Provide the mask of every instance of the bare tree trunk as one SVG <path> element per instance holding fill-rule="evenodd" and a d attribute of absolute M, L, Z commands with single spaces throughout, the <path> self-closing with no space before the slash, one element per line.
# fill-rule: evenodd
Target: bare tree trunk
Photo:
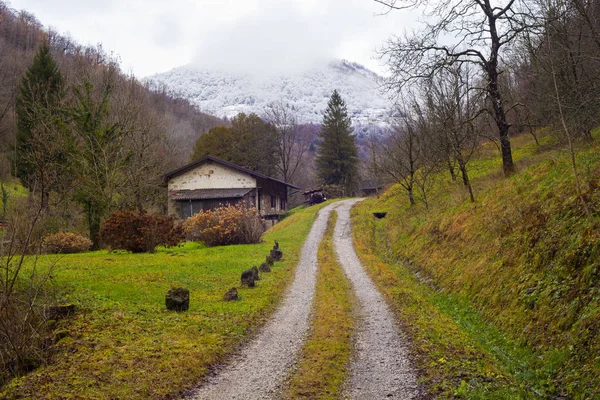
<path fill-rule="evenodd" d="M 448 169 L 450 173 L 452 181 L 455 182 L 456 182 L 457 178 L 454 167 L 449 159 L 447 162 Z"/>
<path fill-rule="evenodd" d="M 529 132 L 534 139 L 536 144 L 536 146 L 540 146 L 540 144 L 537 135 L 536 135 L 534 130 L 532 126 L 530 124 L 529 126 Z"/>
<path fill-rule="evenodd" d="M 475 200 L 472 188 L 466 167 L 463 163 L 459 163 L 460 167 L 461 174 L 464 186 L 466 187 L 469 193 L 470 197 L 470 201 L 474 204 Z"/>
<path fill-rule="evenodd" d="M 493 60 L 488 63 L 487 69 L 488 81 L 488 92 L 494 113 L 494 118 L 498 130 L 502 159 L 502 165 L 505 176 L 509 176 L 515 173 L 516 171 L 513 160 L 509 132 L 510 124 L 506 121 L 506 116 L 498 83 L 498 78 L 497 61 Z"/>
<path fill-rule="evenodd" d="M 408 195 L 411 207 L 412 206 L 414 206 L 416 204 L 413 191 L 413 187 L 411 186 L 407 188 Z"/>

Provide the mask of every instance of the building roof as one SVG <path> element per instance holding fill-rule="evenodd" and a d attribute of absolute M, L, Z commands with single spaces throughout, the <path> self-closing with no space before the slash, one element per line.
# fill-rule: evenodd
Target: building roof
<path fill-rule="evenodd" d="M 193 169 L 202 164 L 208 161 L 211 161 L 220 164 L 238 171 L 243 172 L 252 176 L 282 184 L 295 189 L 299 189 L 299 187 L 283 181 L 273 178 L 267 176 L 262 174 L 231 163 L 217 158 L 212 156 L 205 156 L 203 158 L 167 173 L 163 177 L 166 181 L 173 177 L 181 174 Z"/>
<path fill-rule="evenodd" d="M 251 188 L 234 188 L 230 189 L 207 189 L 185 190 L 169 191 L 169 197 L 173 200 L 177 201 L 198 200 L 225 199 L 243 198 L 246 194 L 255 189 Z"/>

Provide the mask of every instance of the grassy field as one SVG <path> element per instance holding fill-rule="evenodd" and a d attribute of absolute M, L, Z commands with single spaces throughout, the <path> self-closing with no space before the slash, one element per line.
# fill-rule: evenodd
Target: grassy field
<path fill-rule="evenodd" d="M 298 368 L 291 377 L 285 399 L 340 399 L 347 372 L 347 366 L 352 352 L 352 338 L 355 327 L 353 312 L 355 305 L 355 299 L 351 285 L 337 261 L 333 245 L 333 233 L 337 214 L 332 212 L 328 224 L 327 230 L 318 252 L 319 263 L 313 312 L 311 320 L 311 331 L 304 345 L 298 364 Z"/>
<path fill-rule="evenodd" d="M 585 198 L 593 212 L 591 217 L 586 216 L 576 194 L 568 153 L 549 136 L 544 136 L 539 148 L 528 135 L 513 139 L 514 153 L 519 172 L 508 179 L 502 177 L 498 151 L 490 143 L 484 146 L 470 167 L 478 201 L 470 203 L 465 189 L 443 176 L 436 181 L 430 193 L 430 207 L 408 207 L 405 193 L 397 186 L 378 198 L 362 203 L 354 213 L 356 243 L 372 275 L 387 294 L 413 340 L 416 354 L 432 393 L 473 398 L 532 397 L 600 398 L 600 202 L 600 144 L 579 144 L 577 156 Z M 372 211 L 388 211 L 388 216 L 383 221 L 374 221 Z M 428 309 L 425 321 L 419 308 Z"/>
<path fill-rule="evenodd" d="M 302 245 L 319 207 L 311 207 L 293 213 L 266 233 L 262 244 L 206 248 L 191 244 L 178 248 L 160 250 L 153 254 L 110 253 L 103 251 L 59 257 L 53 276 L 57 285 L 67 287 L 69 295 L 64 299 L 75 304 L 79 310 L 73 319 L 56 329 L 69 331 L 69 335 L 59 342 L 52 361 L 23 377 L 14 380 L 0 390 L 0 395 L 13 399 L 57 399 L 157 399 L 174 398 L 197 385 L 211 368 L 221 362 L 251 335 L 268 317 L 275 308 L 292 278 Z M 263 261 L 274 241 L 278 240 L 284 253 L 284 261 L 275 264 L 273 272 L 262 274 L 256 288 L 239 290 L 241 300 L 225 303 L 221 298 L 229 288 L 238 286 L 241 272 Z M 165 311 L 164 296 L 169 288 L 182 285 L 191 291 L 190 310 L 184 314 Z M 48 256 L 42 262 L 55 259 Z"/>

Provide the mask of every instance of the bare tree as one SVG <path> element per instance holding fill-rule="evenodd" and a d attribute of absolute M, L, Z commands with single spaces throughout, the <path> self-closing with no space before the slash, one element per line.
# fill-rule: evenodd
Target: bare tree
<path fill-rule="evenodd" d="M 149 92 L 136 81 L 134 77 L 128 77 L 119 81 L 115 88 L 114 98 L 111 104 L 111 114 L 115 124 L 118 124 L 123 133 L 123 145 L 127 152 L 126 161 L 123 166 L 124 179 L 122 204 L 128 208 L 136 208 L 141 212 L 163 200 L 164 189 L 161 185 L 161 178 L 167 168 L 164 153 L 167 147 L 165 138 L 166 132 L 163 118 L 153 111 L 149 103 Z"/>
<path fill-rule="evenodd" d="M 11 168 L 8 155 L 10 147 L 14 147 L 15 132 L 14 111 L 15 98 L 17 91 L 17 83 L 22 70 L 16 53 L 2 37 L 0 37 L 0 153 L 5 154 L 0 165 L 0 176 L 4 175 L 8 175 Z"/>
<path fill-rule="evenodd" d="M 594 34 L 574 9 L 573 5 L 569 2 L 549 0 L 540 2 L 540 6 L 543 10 L 546 26 L 543 35 L 538 36 L 535 50 L 531 52 L 533 61 L 539 75 L 537 80 L 539 84 L 538 93 L 539 101 L 545 101 L 549 94 L 553 98 L 556 85 L 561 96 L 564 122 L 568 124 L 573 138 L 582 137 L 587 140 L 592 141 L 591 131 L 600 122 L 600 100 L 597 94 L 600 87 L 600 81 L 597 77 L 597 61 L 600 56 L 600 48 L 595 45 Z M 563 125 L 556 117 L 560 115 L 556 102 L 551 102 L 552 113 L 548 116 L 550 121 Z"/>
<path fill-rule="evenodd" d="M 563 131 L 568 143 L 569 147 L 571 165 L 573 173 L 575 187 L 577 195 L 581 202 L 587 217 L 591 218 L 591 212 L 584 196 L 577 166 L 576 157 L 572 135 L 565 115 L 563 101 L 559 87 L 554 57 L 551 55 L 549 59 L 550 70 L 554 92 L 554 100 L 558 110 L 558 115 Z M 554 31 L 555 27 L 548 23 L 546 30 L 546 38 L 548 50 L 552 52 L 554 44 L 553 38 L 557 36 Z M 554 10 L 560 9 L 562 2 L 555 2 L 548 0 L 546 4 Z"/>
<path fill-rule="evenodd" d="M 421 140 L 414 118 L 405 107 L 398 111 L 394 121 L 392 130 L 375 152 L 374 157 L 374 163 L 380 174 L 387 176 L 397 183 L 405 189 L 411 206 L 416 204 L 414 192 L 417 178 L 417 173 L 422 165 L 422 155 Z"/>
<path fill-rule="evenodd" d="M 598 49 L 600 49 L 600 24 L 598 20 L 600 12 L 600 5 L 597 1 L 591 0 L 568 0 L 566 3 L 572 6 L 580 18 L 579 19 L 584 26 L 589 29 L 590 32 L 589 36 Z"/>
<path fill-rule="evenodd" d="M 451 159 L 457 164 L 465 187 L 468 191 L 471 202 L 475 201 L 472 187 L 468 172 L 468 165 L 479 143 L 479 137 L 476 127 L 476 120 L 481 114 L 481 101 L 478 97 L 479 93 L 471 80 L 472 72 L 469 64 L 461 66 L 455 66 L 439 70 L 436 75 L 427 82 L 425 95 L 427 107 L 427 116 L 433 126 L 431 144 L 439 149 L 439 158 L 443 163 L 448 157 L 446 153 L 449 149 Z"/>
<path fill-rule="evenodd" d="M 294 109 L 288 104 L 279 101 L 269 104 L 265 110 L 265 120 L 276 128 L 279 136 L 278 156 L 279 162 L 277 167 L 278 173 L 282 180 L 288 182 L 295 183 L 296 176 L 305 154 L 309 150 L 310 143 L 305 136 L 301 134 Z"/>
<path fill-rule="evenodd" d="M 43 210 L 41 206 L 33 207 L 29 204 L 22 204 L 20 209 L 13 213 L 9 219 L 8 230 L 5 238 L 0 245 L 0 366 L 0 386 L 11 378 L 28 372 L 45 361 L 49 347 L 46 339 L 49 331 L 47 309 L 47 305 L 55 302 L 50 283 L 56 259 L 50 261 L 48 265 L 41 265 L 37 257 L 39 247 L 36 241 L 36 233 Z"/>
<path fill-rule="evenodd" d="M 532 13 L 526 0 L 509 0 L 493 4 L 493 0 L 442 0 L 434 2 L 426 0 L 373 0 L 393 10 L 424 8 L 426 16 L 435 20 L 421 31 L 410 37 L 391 39 L 382 52 L 382 57 L 388 58 L 388 63 L 392 72 L 392 78 L 387 82 L 390 89 L 401 88 L 416 79 L 429 78 L 438 70 L 449 65 L 470 63 L 478 66 L 486 80 L 486 90 L 497 130 L 501 148 L 503 169 L 506 177 L 515 172 L 509 135 L 510 125 L 507 120 L 504 100 L 499 82 L 501 72 L 500 59 L 504 48 L 511 44 L 522 33 L 535 25 L 531 17 Z M 450 36 L 458 39 L 455 44 L 446 45 Z"/>

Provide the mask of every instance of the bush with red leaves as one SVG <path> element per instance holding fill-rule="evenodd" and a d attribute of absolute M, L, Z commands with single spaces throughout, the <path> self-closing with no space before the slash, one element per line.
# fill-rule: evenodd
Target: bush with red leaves
<path fill-rule="evenodd" d="M 175 226 L 175 219 L 169 216 L 142 214 L 136 213 L 132 211 L 119 211 L 114 213 L 103 223 L 100 234 L 102 243 L 112 249 L 118 249 L 127 250 L 135 253 L 148 252 L 153 252 L 157 246 L 164 246 L 171 247 L 180 243 L 183 239 L 183 232 L 180 226 Z"/>

